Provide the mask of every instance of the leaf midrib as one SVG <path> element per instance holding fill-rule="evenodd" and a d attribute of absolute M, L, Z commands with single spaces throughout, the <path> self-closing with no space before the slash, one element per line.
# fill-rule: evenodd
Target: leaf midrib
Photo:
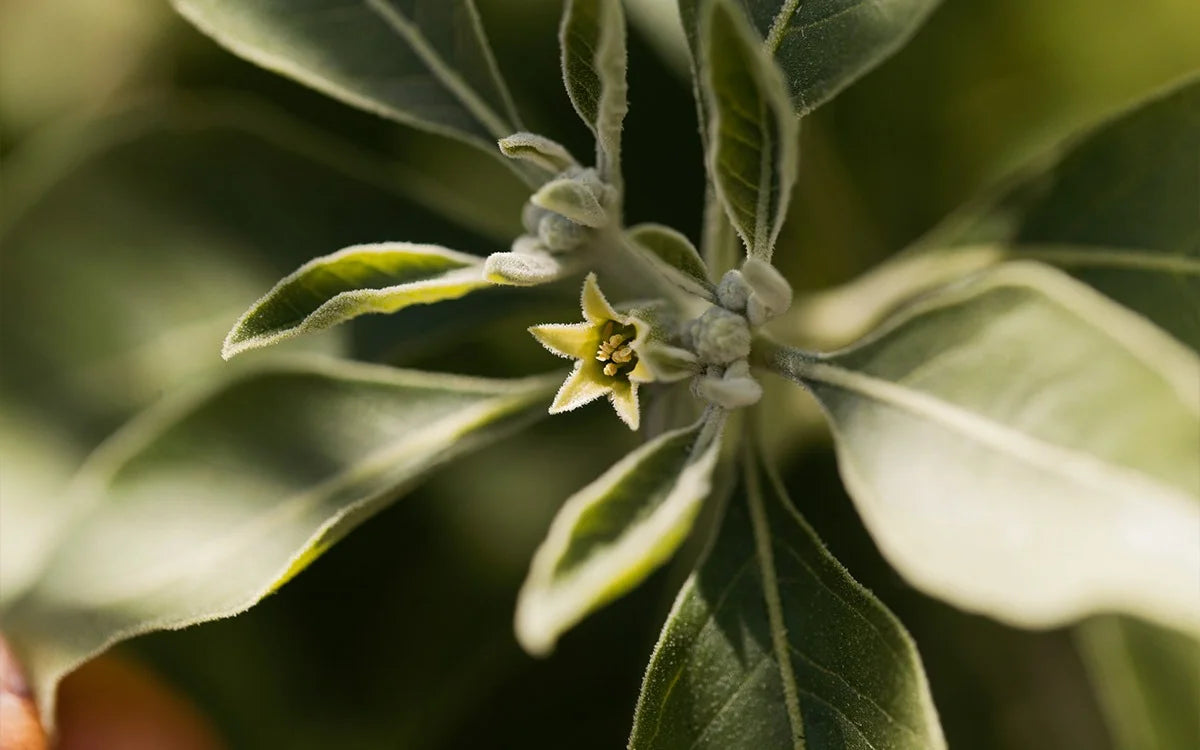
<path fill-rule="evenodd" d="M 435 422 L 424 425 L 416 432 L 404 435 L 402 439 L 370 454 L 342 471 L 301 492 L 293 493 L 247 522 L 244 527 L 226 536 L 213 540 L 198 554 L 192 555 L 188 564 L 156 568 L 153 575 L 142 579 L 139 585 L 99 602 L 89 602 L 89 607 L 111 606 L 150 595 L 179 579 L 179 571 L 194 567 L 197 560 L 210 562 L 228 557 L 222 551 L 242 549 L 280 524 L 303 514 L 325 499 L 359 483 L 385 475 L 388 468 L 397 465 L 405 454 L 430 442 L 452 445 L 455 437 L 486 423 L 493 417 L 500 418 L 520 408 L 536 396 L 535 392 L 496 395 L 465 410 L 453 412 Z M 301 552 L 357 507 L 378 498 L 381 493 L 377 492 L 348 506 L 324 523 L 310 535 Z M 416 468 L 418 472 L 434 467 L 453 456 L 435 456 L 431 463 Z M 397 481 L 403 483 L 415 476 L 411 465 Z"/>
<path fill-rule="evenodd" d="M 409 45 L 429 70 L 489 132 L 496 140 L 512 134 L 513 127 L 498 115 L 446 64 L 418 30 L 414 29 L 410 20 L 382 0 L 362 0 L 365 7 L 379 18 Z"/>
<path fill-rule="evenodd" d="M 1033 467 L 1084 485 L 1110 490 L 1114 486 L 1127 486 L 1131 494 L 1146 493 L 1176 502 L 1194 503 L 1195 499 L 1183 490 L 1164 484 L 1134 468 L 1112 464 L 1072 448 L 1052 443 L 1012 428 L 931 395 L 860 372 L 853 371 L 827 362 L 805 360 L 793 363 L 789 374 L 797 380 L 820 382 L 883 403 L 940 426 Z"/>
<path fill-rule="evenodd" d="M 763 501 L 755 457 L 747 450 L 743 460 L 743 468 L 747 499 L 763 590 L 773 648 L 779 668 L 785 703 L 793 738 L 793 750 L 805 750 L 804 726 L 798 698 L 799 692 L 794 669 L 791 663 L 790 649 L 783 617 L 780 591 L 773 556 L 771 531 Z"/>

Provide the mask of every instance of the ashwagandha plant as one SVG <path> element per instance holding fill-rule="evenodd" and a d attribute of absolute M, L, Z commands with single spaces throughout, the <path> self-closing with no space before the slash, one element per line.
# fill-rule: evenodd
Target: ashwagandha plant
<path fill-rule="evenodd" d="M 579 316 L 495 335 L 534 338 L 571 369 L 510 380 L 459 376 L 298 355 L 249 367 L 216 386 L 168 398 L 103 444 L 69 486 L 70 522 L 51 543 L 5 551 L 4 630 L 49 712 L 58 680 L 95 653 L 136 634 L 232 615 L 253 605 L 434 468 L 549 415 L 607 399 L 615 414 L 611 430 L 638 430 L 642 444 L 565 501 L 534 558 L 515 605 L 515 637 L 531 655 L 548 656 L 567 629 L 635 587 L 696 535 L 708 546 L 665 621 L 637 700 L 629 748 L 938 748 L 946 745 L 916 647 L 901 623 L 829 553 L 789 499 L 763 446 L 766 418 L 790 408 L 790 397 L 762 385 L 771 373 L 812 394 L 829 420 L 845 485 L 880 551 L 913 586 L 959 607 L 1028 628 L 1052 627 L 1107 613 L 1085 625 L 1093 650 L 1153 648 L 1196 663 L 1200 615 L 1200 83 L 1190 79 L 1075 141 L 1053 165 L 1039 165 L 990 198 L 963 209 L 907 250 L 847 287 L 801 299 L 773 262 L 797 174 L 800 120 L 902 44 L 937 3 L 933 0 L 680 0 L 709 182 L 699 250 L 676 228 L 623 221 L 624 186 L 642 173 L 620 157 L 627 88 L 625 18 L 616 0 L 567 0 L 559 32 L 563 83 L 574 109 L 595 137 L 595 154 L 572 154 L 549 135 L 524 131 L 471 0 L 174 0 L 180 13 L 233 52 L 362 109 L 480 147 L 478 159 L 501 158 L 529 187 L 520 236 L 487 258 L 423 243 L 358 244 L 309 261 L 269 290 L 231 328 L 222 353 L 227 359 L 372 314 L 520 287 L 579 296 Z M 1187 746 L 1196 729 L 1180 717 L 1159 715 L 1154 721 L 1163 748 Z M 1127 747 L 1146 747 L 1146 722 L 1116 728 Z M 1127 674 L 1152 702 L 1159 687 Z M 203 524 L 187 512 L 203 503 Z M 837 342 L 819 350 L 798 342 Z"/>

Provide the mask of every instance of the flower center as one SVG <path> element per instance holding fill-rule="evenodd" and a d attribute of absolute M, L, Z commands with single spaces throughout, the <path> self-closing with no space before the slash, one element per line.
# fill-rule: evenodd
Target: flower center
<path fill-rule="evenodd" d="M 622 326 L 620 330 L 616 330 L 615 322 L 611 320 L 605 323 L 601 333 L 601 338 L 595 358 L 600 362 L 605 363 L 602 371 L 606 376 L 614 377 L 633 368 L 637 362 L 637 355 L 633 350 L 631 344 L 636 332 L 632 326 Z"/>

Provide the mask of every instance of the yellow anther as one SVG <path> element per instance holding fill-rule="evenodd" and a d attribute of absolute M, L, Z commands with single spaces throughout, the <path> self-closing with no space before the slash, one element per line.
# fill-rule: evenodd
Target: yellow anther
<path fill-rule="evenodd" d="M 625 346 L 614 352 L 611 356 L 612 361 L 623 364 L 628 362 L 632 359 L 633 353 L 632 349 L 628 346 Z"/>
<path fill-rule="evenodd" d="M 613 325 L 613 321 L 609 320 L 604 326 L 602 334 L 602 338 L 605 339 L 612 335 Z"/>
<path fill-rule="evenodd" d="M 618 366 L 610 361 L 603 369 L 603 373 L 610 377 L 616 376 L 618 371 Z"/>
<path fill-rule="evenodd" d="M 613 334 L 606 343 L 612 348 L 615 349 L 619 346 L 625 341 L 625 337 L 621 334 Z"/>

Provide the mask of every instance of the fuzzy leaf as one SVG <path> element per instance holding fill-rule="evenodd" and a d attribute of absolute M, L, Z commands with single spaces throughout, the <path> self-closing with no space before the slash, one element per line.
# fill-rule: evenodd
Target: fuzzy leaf
<path fill-rule="evenodd" d="M 178 11 L 201 30 L 234 53 L 268 69 L 287 76 L 353 106 L 423 129 L 472 141 L 494 153 L 494 141 L 519 129 L 518 119 L 491 52 L 473 0 L 254 0 L 171 0 Z"/>
<path fill-rule="evenodd" d="M 708 276 L 707 268 L 699 253 L 686 236 L 671 228 L 656 224 L 639 224 L 627 230 L 625 237 L 643 256 L 649 260 L 657 271 L 684 290 L 710 300 L 714 299 L 714 287 Z"/>
<path fill-rule="evenodd" d="M 507 157 L 513 159 L 523 159 L 534 163 L 551 175 L 556 175 L 577 164 L 574 158 L 562 145 L 543 136 L 534 133 L 520 132 L 499 140 L 498 145 L 502 153 Z"/>
<path fill-rule="evenodd" d="M 783 71 L 792 107 L 801 116 L 816 108 L 899 49 L 913 34 L 940 0 L 737 0 L 764 42 L 764 47 Z M 700 20 L 706 0 L 678 0 L 684 27 L 694 59 L 698 57 Z"/>
<path fill-rule="evenodd" d="M 1200 746 L 1200 726 L 1195 709 L 1200 705 L 1200 643 L 1182 634 L 1129 618 L 1104 617 L 1080 625 L 1079 635 L 1082 654 L 1109 722 L 1117 750 L 1183 750 Z"/>
<path fill-rule="evenodd" d="M 720 428 L 720 417 L 662 435 L 635 450 L 586 487 L 568 499 L 552 524 L 547 537 L 536 553 L 516 606 L 516 635 L 522 646 L 533 655 L 549 654 L 560 636 L 591 612 L 629 591 L 671 556 L 687 535 L 701 504 L 708 493 L 719 444 L 715 434 Z"/>
<path fill-rule="evenodd" d="M 1061 153 L 1030 165 L 996 197 L 964 209 L 909 250 L 840 289 L 806 297 L 796 312 L 798 326 L 811 331 L 820 342 L 844 343 L 865 332 L 896 307 L 926 291 L 977 270 L 1012 259 L 1030 259 L 1054 265 L 1146 317 L 1196 351 L 1200 353 L 1200 235 L 1197 231 L 1196 205 L 1200 205 L 1200 174 L 1191 164 L 1200 149 L 1200 77 L 1149 99 L 1061 148 Z"/>
<path fill-rule="evenodd" d="M 207 392 L 168 400 L 122 429 L 93 455 L 72 486 L 69 498 L 76 510 L 76 523 L 66 529 L 43 571 L 24 595 L 4 609 L 5 633 L 31 674 L 44 712 L 51 714 L 55 683 L 81 662 L 116 642 L 150 630 L 180 627 L 241 612 L 287 581 L 357 524 L 393 500 L 425 472 L 486 441 L 504 435 L 543 412 L 559 376 L 500 381 L 423 373 L 332 360 L 307 359 L 276 365 L 243 376 Z"/>
<path fill-rule="evenodd" d="M 712 0 L 701 23 L 700 60 L 702 100 L 707 103 L 707 154 L 709 175 L 731 221 L 751 256 L 769 262 L 785 217 L 797 169 L 797 122 L 788 103 L 783 81 L 758 38 L 732 0 Z"/>
<path fill-rule="evenodd" d="M 841 473 L 868 528 L 891 563 L 914 584 L 961 607 L 1030 628 L 1053 626 L 1096 612 L 1121 611 L 1200 633 L 1200 424 L 1200 358 L 1144 320 L 1062 273 L 1034 263 L 1010 263 L 924 298 L 868 340 L 833 355 L 814 358 L 793 353 L 778 354 L 775 366 L 809 387 L 830 415 L 837 444 Z"/>
<path fill-rule="evenodd" d="M 732 499 L 713 548 L 682 589 L 661 634 L 645 676 L 629 745 L 631 750 L 762 748 L 832 750 L 850 747 L 932 750 L 946 746 L 916 647 L 898 620 L 836 561 L 791 504 L 778 481 L 756 462 L 746 468 L 739 493 Z"/>
<path fill-rule="evenodd" d="M 627 108 L 626 55 L 626 36 L 625 21 L 621 3 L 615 0 L 568 0 L 560 28 L 563 79 L 574 109 L 596 137 L 596 165 L 603 180 L 617 186 L 621 184 L 620 164 L 622 127 Z"/>
<path fill-rule="evenodd" d="M 601 227 L 608 223 L 609 216 L 593 192 L 586 186 L 574 179 L 558 179 L 544 184 L 530 199 L 531 203 L 547 210 L 555 212 L 580 225 L 595 228 Z"/>
<path fill-rule="evenodd" d="M 552 254 L 544 249 L 493 253 L 484 262 L 484 276 L 488 282 L 499 285 L 518 286 L 534 286 L 552 282 L 561 278 L 572 270 L 573 265 L 565 264 Z"/>
<path fill-rule="evenodd" d="M 269 346 L 305 333 L 326 329 L 363 314 L 395 312 L 407 306 L 457 298 L 490 284 L 483 278 L 482 259 L 436 246 L 407 243 L 382 243 L 353 246 L 309 262 L 282 280 L 247 311 L 228 334 L 221 353 L 227 359 L 245 351 Z"/>

